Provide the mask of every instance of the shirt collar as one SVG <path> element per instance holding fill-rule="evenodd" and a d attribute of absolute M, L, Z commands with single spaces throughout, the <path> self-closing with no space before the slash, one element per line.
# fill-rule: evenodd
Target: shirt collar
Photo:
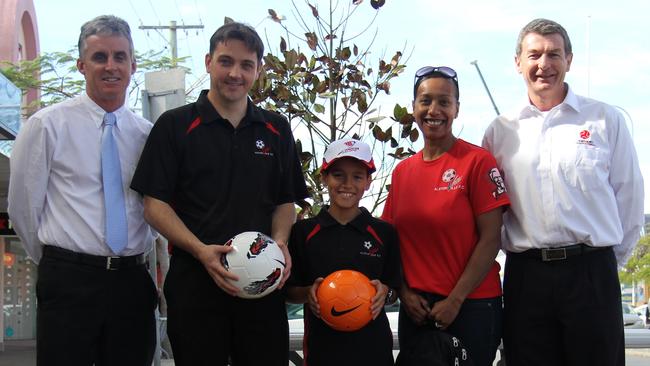
<path fill-rule="evenodd" d="M 567 90 L 567 94 L 562 102 L 556 106 L 551 109 L 552 110 L 558 109 L 571 108 L 577 112 L 580 112 L 579 102 L 577 97 L 570 87 L 568 83 L 565 83 Z M 535 115 L 541 114 L 538 108 L 531 103 L 527 95 L 526 94 L 524 105 L 524 107 L 520 109 L 519 114 L 519 118 L 524 118 L 529 117 Z"/>
<path fill-rule="evenodd" d="M 202 90 L 198 98 L 196 103 L 199 114 L 201 118 L 201 123 L 212 123 L 218 121 L 223 121 L 224 119 L 214 107 L 207 96 L 209 90 Z M 253 122 L 261 123 L 265 123 L 264 117 L 260 110 L 257 109 L 249 97 L 247 100 L 247 108 L 246 113 L 239 126 L 245 126 Z"/>
<path fill-rule="evenodd" d="M 88 96 L 87 93 L 83 93 L 80 97 L 83 104 L 90 110 L 90 114 L 94 123 L 98 129 L 101 129 L 103 125 L 103 120 L 104 116 L 107 112 Z M 120 130 L 120 122 L 124 117 L 128 110 L 124 104 L 122 106 L 113 112 L 116 117 L 116 121 L 115 127 Z"/>
<path fill-rule="evenodd" d="M 358 230 L 359 231 L 364 232 L 370 223 L 371 216 L 369 212 L 364 207 L 360 207 L 361 213 L 355 217 L 352 221 L 346 224 Z M 338 221 L 331 216 L 328 211 L 329 207 L 328 205 L 324 205 L 321 209 L 319 213 L 316 218 L 319 224 L 324 228 L 332 226 L 341 225 Z"/>

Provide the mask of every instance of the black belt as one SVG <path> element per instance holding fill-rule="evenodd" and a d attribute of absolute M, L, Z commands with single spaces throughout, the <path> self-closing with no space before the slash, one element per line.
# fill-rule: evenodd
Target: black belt
<path fill-rule="evenodd" d="M 611 249 L 611 246 L 595 247 L 580 243 L 568 246 L 555 248 L 529 249 L 525 251 L 517 253 L 518 252 L 507 252 L 507 255 L 519 256 L 537 259 L 544 261 L 553 261 L 564 260 L 570 257 L 580 255 L 587 253 Z"/>
<path fill-rule="evenodd" d="M 104 269 L 107 270 L 119 270 L 139 266 L 145 264 L 145 258 L 144 254 L 129 256 L 99 256 L 75 252 L 55 246 L 45 245 L 43 248 L 43 256 L 73 263 L 82 264 Z"/>

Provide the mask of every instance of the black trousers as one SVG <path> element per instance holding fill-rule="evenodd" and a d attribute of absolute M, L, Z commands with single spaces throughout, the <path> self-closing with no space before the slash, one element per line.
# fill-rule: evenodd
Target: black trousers
<path fill-rule="evenodd" d="M 623 323 L 622 318 L 621 295 L 615 256 L 612 248 L 604 250 L 589 252 L 569 257 L 563 260 L 544 262 L 539 259 L 509 253 L 506 260 L 504 286 L 504 343 L 507 366 L 619 366 L 625 364 Z"/>
<path fill-rule="evenodd" d="M 175 250 L 171 258 L 170 268 L 165 281 L 164 289 L 168 307 L 167 328 L 176 366 L 226 366 L 230 358 L 233 366 L 288 366 L 288 323 L 284 297 L 279 290 L 259 299 L 243 299 L 231 296 L 223 292 L 214 282 L 200 262 L 180 250 Z"/>
<path fill-rule="evenodd" d="M 44 366 L 119 366 L 151 366 L 156 341 L 154 310 L 157 304 L 157 290 L 144 265 L 112 270 L 52 258 L 45 255 L 41 260 L 38 267 L 37 296 L 37 366 Z"/>
<path fill-rule="evenodd" d="M 474 366 L 492 366 L 499 345 L 501 341 L 503 316 L 502 303 L 502 297 L 480 299 L 465 299 L 457 316 L 445 332 L 458 338 L 469 352 Z M 418 333 L 428 332 L 432 324 L 422 325 L 416 325 L 410 318 L 404 308 L 400 308 L 399 319 L 399 341 L 401 350 L 408 349 L 411 344 L 418 341 Z M 444 300 L 444 296 L 428 293 L 421 293 L 427 300 L 430 306 L 439 301 Z"/>

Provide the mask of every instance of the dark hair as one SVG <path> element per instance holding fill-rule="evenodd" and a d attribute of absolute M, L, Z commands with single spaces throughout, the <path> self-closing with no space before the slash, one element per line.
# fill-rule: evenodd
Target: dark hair
<path fill-rule="evenodd" d="M 129 43 L 129 49 L 131 54 L 132 60 L 135 60 L 133 40 L 132 42 L 130 27 L 127 22 L 120 18 L 112 15 L 101 15 L 87 22 L 82 25 L 78 43 L 79 58 L 82 58 L 86 45 L 86 39 L 92 35 L 113 36 L 121 36 L 127 39 Z"/>
<path fill-rule="evenodd" d="M 241 41 L 245 43 L 249 50 L 254 51 L 257 55 L 259 61 L 261 61 L 264 53 L 264 46 L 262 41 L 257 32 L 251 26 L 237 22 L 229 22 L 217 29 L 210 39 L 210 47 L 209 51 L 211 55 L 216 48 L 218 43 L 233 39 Z"/>
<path fill-rule="evenodd" d="M 552 34 L 560 34 L 563 39 L 565 55 L 572 54 L 572 46 L 567 32 L 559 23 L 543 18 L 539 18 L 531 21 L 520 31 L 517 42 L 516 49 L 516 55 L 520 56 L 522 49 L 522 43 L 527 34 L 534 33 L 544 36 Z"/>
<path fill-rule="evenodd" d="M 459 92 L 458 77 L 457 73 L 453 68 L 446 66 L 424 66 L 417 70 L 415 74 L 414 81 L 414 87 L 413 91 L 414 97 L 414 101 L 417 97 L 417 90 L 419 86 L 424 80 L 432 78 L 442 78 L 451 80 L 455 88 L 455 94 L 457 102 L 459 102 Z"/>

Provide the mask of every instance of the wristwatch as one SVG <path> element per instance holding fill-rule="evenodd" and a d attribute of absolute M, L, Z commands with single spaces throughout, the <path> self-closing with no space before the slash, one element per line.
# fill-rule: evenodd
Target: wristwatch
<path fill-rule="evenodd" d="M 391 305 L 394 301 L 393 299 L 394 291 L 393 289 L 389 287 L 388 290 L 385 300 L 385 304 L 387 305 Z"/>

